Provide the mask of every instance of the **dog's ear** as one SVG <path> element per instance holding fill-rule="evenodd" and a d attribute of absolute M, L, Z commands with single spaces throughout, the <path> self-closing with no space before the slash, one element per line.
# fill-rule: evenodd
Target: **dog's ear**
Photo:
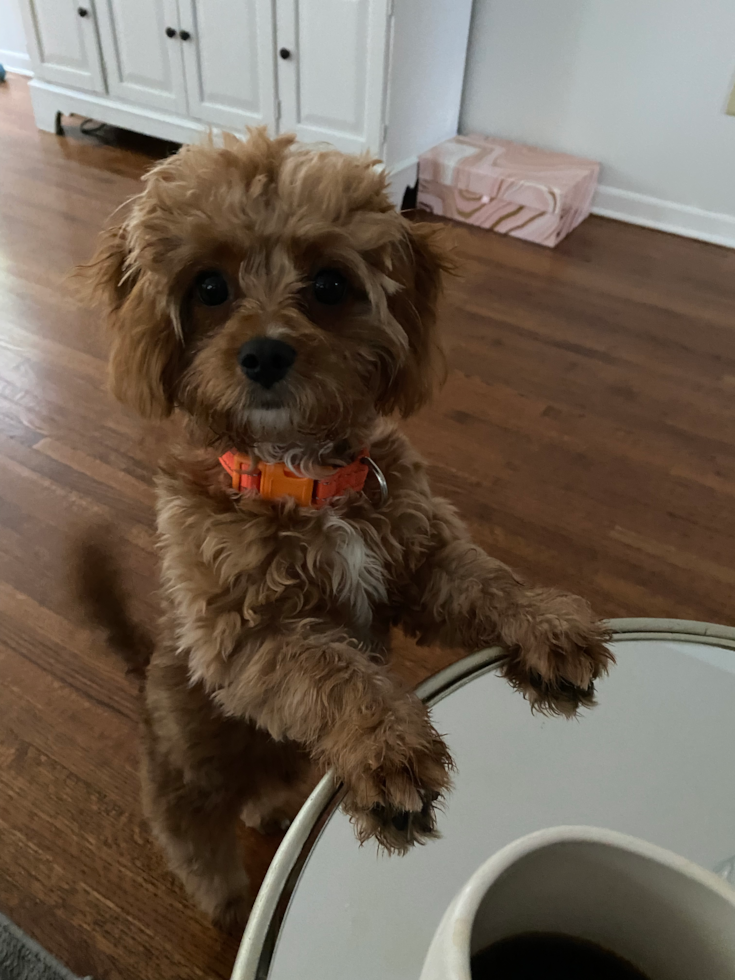
<path fill-rule="evenodd" d="M 443 285 L 444 275 L 454 269 L 446 248 L 442 241 L 442 229 L 436 225 L 407 222 L 405 239 L 393 260 L 390 276 L 401 287 L 388 298 L 388 309 L 406 334 L 408 345 L 406 356 L 389 381 L 379 401 L 378 409 L 386 414 L 396 410 L 404 417 L 413 414 L 429 400 L 436 385 L 442 383 L 446 374 L 446 364 L 437 329 L 437 308 Z"/>
<path fill-rule="evenodd" d="M 98 306 L 112 312 L 119 309 L 133 287 L 136 277 L 133 270 L 127 268 L 128 256 L 126 225 L 118 223 L 109 227 L 100 234 L 95 253 L 90 261 L 77 267 L 74 276 L 77 292 L 89 305 Z"/>
<path fill-rule="evenodd" d="M 166 303 L 162 285 L 157 289 L 128 253 L 126 226 L 121 223 L 102 232 L 96 253 L 90 261 L 76 270 L 75 277 L 88 304 L 101 308 L 105 314 L 112 336 L 108 373 L 111 391 L 122 403 L 146 418 L 161 418 L 170 414 L 173 406 L 170 390 L 174 364 L 179 343 Z"/>
<path fill-rule="evenodd" d="M 173 409 L 172 388 L 175 375 L 175 366 L 180 344 L 168 311 L 151 284 L 142 275 L 117 310 L 109 313 L 113 334 L 108 371 L 111 392 L 124 404 L 149 420 L 167 417 Z"/>

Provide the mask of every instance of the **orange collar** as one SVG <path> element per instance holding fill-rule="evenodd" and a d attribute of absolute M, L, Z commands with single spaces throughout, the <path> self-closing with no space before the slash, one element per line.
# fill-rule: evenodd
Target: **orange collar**
<path fill-rule="evenodd" d="M 300 476 L 287 468 L 284 463 L 259 463 L 253 472 L 248 472 L 253 467 L 249 455 L 228 451 L 219 458 L 220 463 L 232 478 L 232 488 L 237 491 L 256 490 L 263 499 L 272 500 L 292 496 L 300 505 L 319 507 L 332 500 L 341 497 L 349 490 L 362 491 L 372 463 L 367 450 L 363 450 L 352 463 L 335 469 L 331 475 L 321 480 Z"/>

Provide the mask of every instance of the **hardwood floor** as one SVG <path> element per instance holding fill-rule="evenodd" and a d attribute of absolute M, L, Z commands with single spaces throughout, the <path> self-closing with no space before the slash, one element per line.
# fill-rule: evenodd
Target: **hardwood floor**
<path fill-rule="evenodd" d="M 188 903 L 164 866 L 140 816 L 137 782 L 138 685 L 84 621 L 73 596 L 70 549 L 81 528 L 108 523 L 142 623 L 154 620 L 156 583 L 151 484 L 155 437 L 111 401 L 105 390 L 105 341 L 93 317 L 78 310 L 63 280 L 75 263 L 89 256 L 97 232 L 113 209 L 137 190 L 139 176 L 168 146 L 128 135 L 121 146 L 101 146 L 71 125 L 65 138 L 35 131 L 25 80 L 12 76 L 0 89 L 0 753 L 0 908 L 78 973 L 101 980 L 228 977 L 237 944 L 214 930 Z M 444 320 L 452 370 L 442 394 L 406 428 L 429 462 L 436 489 L 454 501 L 485 548 L 536 581 L 585 593 L 603 615 L 664 616 L 734 623 L 735 463 L 735 252 L 593 217 L 554 251 L 464 227 L 453 230 L 462 277 L 449 288 Z M 447 656 L 400 645 L 396 668 L 415 681 L 439 667 Z M 261 877 L 274 849 L 246 837 L 251 873 Z"/>

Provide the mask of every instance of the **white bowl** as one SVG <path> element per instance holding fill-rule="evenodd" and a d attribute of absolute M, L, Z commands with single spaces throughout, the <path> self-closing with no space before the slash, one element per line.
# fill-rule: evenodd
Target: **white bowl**
<path fill-rule="evenodd" d="M 434 936 L 419 980 L 471 980 L 470 957 L 498 940 L 526 932 L 562 933 L 595 942 L 628 960 L 652 980 L 733 980 L 735 976 L 735 890 L 714 874 L 673 853 L 643 841 L 613 831 L 589 827 L 557 827 L 530 834 L 501 849 L 475 872 L 450 904 Z"/>

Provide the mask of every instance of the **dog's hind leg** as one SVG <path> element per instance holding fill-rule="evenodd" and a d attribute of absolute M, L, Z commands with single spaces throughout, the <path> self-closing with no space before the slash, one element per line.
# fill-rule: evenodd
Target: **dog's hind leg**
<path fill-rule="evenodd" d="M 279 763 L 287 747 L 245 721 L 225 718 L 201 685 L 190 683 L 186 660 L 163 644 L 153 654 L 146 680 L 142 777 L 143 805 L 152 830 L 167 857 L 169 865 L 183 883 L 194 902 L 222 927 L 232 931 L 244 925 L 254 897 L 245 871 L 237 835 L 241 810 L 254 800 L 263 800 L 279 774 L 287 779 L 291 772 Z M 294 772 L 298 771 L 298 750 L 291 745 Z"/>
<path fill-rule="evenodd" d="M 265 835 L 281 834 L 288 829 L 322 774 L 306 756 L 297 758 L 298 751 L 292 743 L 275 743 L 284 748 L 291 746 L 292 752 L 282 752 L 282 761 L 288 765 L 290 773 L 274 773 L 274 778 L 269 784 L 264 786 L 260 796 L 250 798 L 241 811 L 241 818 L 246 825 Z M 289 765 L 290 760 L 287 756 L 293 756 L 293 763 Z"/>
<path fill-rule="evenodd" d="M 212 786 L 188 782 L 185 774 L 157 756 L 154 748 L 149 745 L 142 769 L 144 808 L 154 835 L 165 853 L 170 868 L 179 877 L 193 901 L 220 926 L 228 931 L 239 931 L 245 924 L 254 898 L 244 866 L 237 837 L 238 816 L 242 805 L 241 793 L 224 785 L 217 789 Z"/>
<path fill-rule="evenodd" d="M 274 823 L 293 817 L 321 774 L 302 748 L 286 738 L 278 741 L 248 721 L 226 717 L 200 684 L 190 683 L 186 660 L 164 645 L 154 652 L 147 674 L 142 779 L 144 809 L 154 835 L 167 856 L 169 865 L 181 880 L 195 903 L 222 927 L 233 931 L 245 923 L 254 897 L 243 864 L 237 833 L 241 815 L 245 815 L 249 824 L 263 831 L 275 829 Z"/>

